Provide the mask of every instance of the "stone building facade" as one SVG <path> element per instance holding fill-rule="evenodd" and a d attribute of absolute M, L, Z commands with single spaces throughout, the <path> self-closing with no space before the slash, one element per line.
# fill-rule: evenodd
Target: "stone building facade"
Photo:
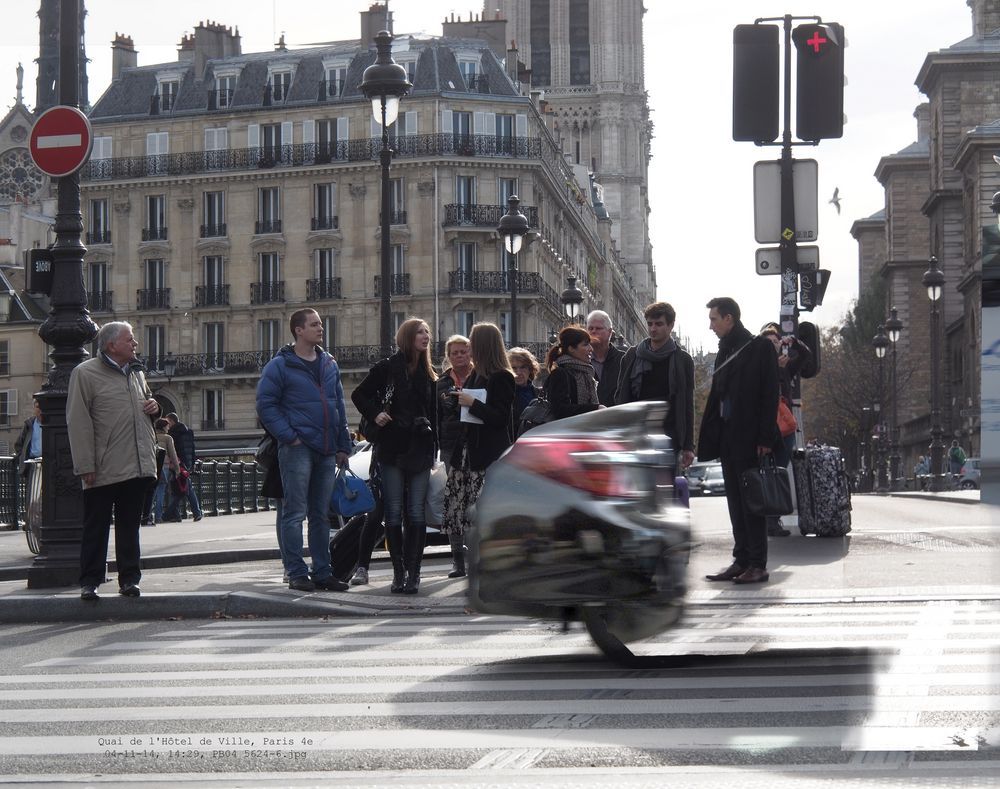
<path fill-rule="evenodd" d="M 237 32 L 213 23 L 200 25 L 181 44 L 178 62 L 139 67 L 132 40 L 121 35 L 115 42 L 113 81 L 89 113 L 95 132 L 95 150 L 81 177 L 90 309 L 98 323 L 119 318 L 134 323 L 158 398 L 201 432 L 200 445 L 238 446 L 255 434 L 254 394 L 259 371 L 276 349 L 289 340 L 287 317 L 300 306 L 315 307 L 327 323 L 327 343 L 345 372 L 345 389 L 353 387 L 377 358 L 380 275 L 380 131 L 357 85 L 375 53 L 364 40 L 312 48 L 243 54 Z M 482 320 L 496 321 L 510 337 L 509 259 L 495 233 L 509 194 L 517 193 L 532 230 L 519 258 L 518 339 L 541 352 L 563 321 L 559 294 L 573 274 L 586 295 L 582 310 L 601 307 L 632 340 L 643 336 L 642 299 L 615 247 L 611 221 L 595 202 L 600 187 L 566 161 L 533 100 L 483 39 L 399 37 L 393 51 L 413 85 L 391 134 L 396 152 L 391 169 L 392 304 L 396 323 L 413 314 L 427 319 L 437 342 Z"/>

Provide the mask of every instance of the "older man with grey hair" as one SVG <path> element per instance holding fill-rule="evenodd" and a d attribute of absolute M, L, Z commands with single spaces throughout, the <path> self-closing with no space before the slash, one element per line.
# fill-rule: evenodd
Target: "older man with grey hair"
<path fill-rule="evenodd" d="M 84 515 L 80 565 L 81 600 L 98 600 L 97 588 L 105 579 L 110 526 L 113 513 L 115 526 L 115 548 L 120 595 L 139 597 L 140 565 L 139 527 L 144 494 L 151 480 L 157 477 L 155 436 L 152 419 L 161 411 L 136 360 L 137 344 L 131 324 L 124 322 L 110 322 L 101 328 L 97 336 L 98 356 L 79 364 L 71 373 L 67 403 L 67 422 L 74 470 L 83 483 Z"/>
<path fill-rule="evenodd" d="M 615 405 L 615 397 L 623 352 L 610 343 L 614 328 L 609 314 L 601 310 L 594 310 L 587 315 L 586 328 L 591 337 L 592 353 L 591 363 L 595 371 L 595 376 L 598 382 L 598 402 L 608 407 Z"/>

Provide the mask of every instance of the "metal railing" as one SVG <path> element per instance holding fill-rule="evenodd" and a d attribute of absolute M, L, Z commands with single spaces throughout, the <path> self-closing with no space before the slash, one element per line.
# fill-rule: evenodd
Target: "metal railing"
<path fill-rule="evenodd" d="M 219 237 L 225 237 L 227 234 L 227 223 L 220 223 L 218 224 L 200 225 L 200 238 Z"/>
<path fill-rule="evenodd" d="M 498 293 L 509 293 L 511 284 L 510 271 L 467 271 L 462 269 L 449 272 L 449 292 Z M 540 293 L 542 280 L 539 274 L 535 272 L 519 272 L 517 277 L 518 291 L 522 294 L 535 294 Z"/>
<path fill-rule="evenodd" d="M 390 295 L 410 295 L 410 273 L 392 275 L 390 279 Z M 374 275 L 374 293 L 375 297 L 381 297 L 381 275 Z"/>
<path fill-rule="evenodd" d="M 381 137 L 337 141 L 333 143 L 307 143 L 276 146 L 187 152 L 144 156 L 107 158 L 89 161 L 80 172 L 82 181 L 132 179 L 163 175 L 182 175 L 227 170 L 240 170 L 279 166 L 307 166 L 332 162 L 378 161 L 381 148 Z M 394 158 L 415 158 L 431 156 L 542 158 L 542 144 L 539 138 L 441 133 L 397 136 L 393 142 Z M 558 163 L 548 163 L 553 169 L 559 168 Z"/>
<path fill-rule="evenodd" d="M 389 212 L 390 225 L 403 225 L 407 224 L 407 214 L 406 210 L 394 210 Z M 381 226 L 382 219 L 382 215 L 380 211 L 379 216 L 379 223 Z"/>
<path fill-rule="evenodd" d="M 113 310 L 113 291 L 88 291 L 88 309 L 92 312 L 108 312 Z"/>
<path fill-rule="evenodd" d="M 208 96 L 207 109 L 211 111 L 222 109 L 227 109 L 231 107 L 234 91 L 231 89 L 225 89 L 223 90 L 210 90 L 207 92 Z"/>
<path fill-rule="evenodd" d="M 470 225 L 488 227 L 495 231 L 501 219 L 507 213 L 507 206 L 484 204 L 446 204 L 444 225 Z M 539 228 L 538 207 L 521 205 L 520 210 L 526 217 L 530 228 Z"/>
<path fill-rule="evenodd" d="M 111 233 L 110 229 L 99 229 L 97 230 L 93 230 L 86 233 L 86 243 L 89 245 L 104 244 L 111 244 Z"/>
<path fill-rule="evenodd" d="M 255 234 L 278 234 L 282 232 L 282 220 L 277 219 L 275 220 L 259 220 L 255 222 Z"/>
<path fill-rule="evenodd" d="M 143 289 L 137 290 L 137 310 L 160 309 L 169 309 L 171 288 L 163 288 L 161 289 Z"/>
<path fill-rule="evenodd" d="M 311 230 L 315 231 L 326 230 L 335 230 L 339 229 L 339 216 L 333 216 L 313 217 L 311 220 Z"/>
<path fill-rule="evenodd" d="M 269 282 L 257 282 L 251 283 L 251 304 L 282 303 L 285 299 L 285 285 L 284 281 L 273 281 Z"/>
<path fill-rule="evenodd" d="M 337 277 L 329 279 L 307 279 L 307 300 L 311 301 L 315 300 L 338 299 L 342 297 L 341 286 L 341 277 Z"/>
<path fill-rule="evenodd" d="M 161 227 L 155 227 L 143 228 L 141 235 L 142 241 L 160 241 L 167 240 L 168 236 L 167 227 L 163 226 Z"/>
<path fill-rule="evenodd" d="M 229 295 L 230 284 L 222 284 L 224 285 L 206 286 L 195 286 L 195 307 L 214 306 L 228 306 L 230 302 Z"/>

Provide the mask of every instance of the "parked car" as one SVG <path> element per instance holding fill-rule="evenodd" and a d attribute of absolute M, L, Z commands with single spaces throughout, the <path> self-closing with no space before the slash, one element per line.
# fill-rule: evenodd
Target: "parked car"
<path fill-rule="evenodd" d="M 725 495 L 725 485 L 723 480 L 721 463 L 715 462 L 693 464 L 688 470 L 687 474 L 691 496 Z"/>
<path fill-rule="evenodd" d="M 980 458 L 967 458 L 961 469 L 956 483 L 959 488 L 964 490 L 979 489 L 981 484 L 981 479 Z"/>
<path fill-rule="evenodd" d="M 544 424 L 523 435 L 489 470 L 475 509 L 474 527 L 467 536 L 470 560 L 469 593 L 471 607 L 479 612 L 568 621 L 582 620 L 595 643 L 610 657 L 626 661 L 633 655 L 625 644 L 663 632 L 678 620 L 682 611 L 690 536 L 688 510 L 674 493 L 674 452 L 662 426 L 667 404 L 642 402 L 601 410 Z"/>

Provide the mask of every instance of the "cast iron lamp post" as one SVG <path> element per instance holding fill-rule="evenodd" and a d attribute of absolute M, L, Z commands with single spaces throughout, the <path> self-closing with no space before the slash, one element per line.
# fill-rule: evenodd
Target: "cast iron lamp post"
<path fill-rule="evenodd" d="M 877 402 L 878 414 L 878 453 L 876 483 L 878 492 L 883 493 L 887 490 L 885 475 L 885 445 L 886 435 L 884 419 L 884 359 L 889 342 L 884 332 L 884 326 L 878 325 L 878 334 L 872 339 L 872 344 L 879 362 L 879 373 Z"/>
<path fill-rule="evenodd" d="M 511 195 L 508 199 L 508 209 L 506 214 L 501 218 L 498 229 L 499 235 L 503 238 L 505 251 L 511 256 L 511 265 L 508 271 L 510 279 L 511 306 L 510 323 L 510 342 L 512 346 L 518 346 L 518 319 L 517 308 L 518 286 L 518 254 L 522 247 L 524 238 L 529 228 L 527 218 L 519 209 L 520 199 L 515 195 Z"/>
<path fill-rule="evenodd" d="M 943 293 L 945 278 L 938 265 L 936 256 L 931 256 L 929 260 L 929 268 L 922 277 L 922 283 L 927 290 L 931 306 L 930 340 L 931 350 L 931 448 L 930 491 L 939 493 L 944 487 L 944 480 L 942 472 L 944 449 L 940 419 L 939 393 L 940 357 L 939 302 Z"/>
<path fill-rule="evenodd" d="M 375 63 L 365 69 L 360 87 L 363 94 L 371 101 L 374 118 L 381 125 L 382 141 L 380 153 L 381 173 L 381 245 L 380 336 L 381 354 L 388 357 L 393 351 L 393 331 L 391 309 L 390 211 L 390 183 L 389 174 L 392 151 L 389 141 L 388 127 L 397 121 L 399 110 L 400 98 L 408 93 L 412 86 L 407 77 L 406 70 L 392 59 L 391 48 L 393 37 L 388 31 L 380 31 L 375 37 L 377 55 Z"/>
<path fill-rule="evenodd" d="M 885 326 L 892 351 L 890 368 L 891 392 L 890 451 L 890 490 L 900 490 L 902 486 L 902 476 L 900 472 L 900 464 L 898 414 L 898 403 L 899 395 L 897 373 L 897 348 L 903 327 L 902 321 L 898 318 L 897 309 L 893 306 L 890 311 L 890 318 L 886 321 Z"/>
<path fill-rule="evenodd" d="M 583 292 L 576 286 L 576 276 L 568 276 L 568 286 L 561 294 L 560 300 L 563 305 L 565 314 L 569 324 L 576 324 L 578 317 L 578 308 L 582 304 L 584 297 Z"/>

